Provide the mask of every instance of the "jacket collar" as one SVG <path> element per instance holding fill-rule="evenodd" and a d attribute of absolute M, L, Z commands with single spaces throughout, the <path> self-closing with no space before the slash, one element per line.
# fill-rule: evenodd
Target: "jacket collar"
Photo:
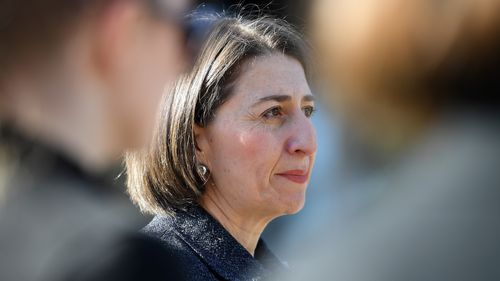
<path fill-rule="evenodd" d="M 273 271 L 283 267 L 283 265 L 278 259 L 267 247 L 262 239 L 259 240 L 254 259 L 243 246 L 225 230 L 223 226 L 204 210 L 200 207 L 191 207 L 185 211 L 176 211 L 175 215 L 170 218 L 174 230 L 196 253 L 206 264 L 211 270 L 226 280 L 263 280 L 269 278 Z"/>

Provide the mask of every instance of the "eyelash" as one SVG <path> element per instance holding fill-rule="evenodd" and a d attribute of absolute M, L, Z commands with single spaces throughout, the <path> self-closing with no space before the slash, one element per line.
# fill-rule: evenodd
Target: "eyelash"
<path fill-rule="evenodd" d="M 283 111 L 281 107 L 279 106 L 275 106 L 277 107 L 273 107 L 265 111 L 262 115 L 263 118 L 266 119 L 278 118 L 282 116 L 283 115 Z M 270 115 L 272 114 L 276 114 L 274 115 Z M 276 115 L 277 114 L 279 114 L 279 116 Z"/>
<path fill-rule="evenodd" d="M 281 106 L 275 106 L 265 111 L 261 116 L 265 119 L 280 118 L 284 115 Z M 315 107 L 313 106 L 305 106 L 305 107 L 301 109 L 303 110 L 305 115 L 307 118 L 311 118 L 316 111 Z M 272 114 L 274 115 L 269 115 Z"/>
<path fill-rule="evenodd" d="M 314 106 L 307 106 L 302 109 L 306 112 L 304 112 L 306 116 L 306 117 L 311 118 L 317 110 Z M 308 114 L 306 111 L 307 109 L 309 112 Z"/>

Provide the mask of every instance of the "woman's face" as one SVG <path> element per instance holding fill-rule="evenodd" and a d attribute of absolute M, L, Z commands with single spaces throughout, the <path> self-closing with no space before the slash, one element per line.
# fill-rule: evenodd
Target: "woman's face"
<path fill-rule="evenodd" d="M 274 217 L 298 212 L 304 205 L 306 189 L 315 157 L 316 147 L 316 134 L 310 119 L 315 107 L 313 98 L 306 79 L 302 65 L 296 59 L 280 54 L 252 59 L 244 64 L 234 85 L 231 97 L 217 110 L 215 119 L 205 128 L 196 130 L 199 158 L 210 169 L 212 184 L 207 184 L 207 190 L 234 211 L 248 212 Z"/>

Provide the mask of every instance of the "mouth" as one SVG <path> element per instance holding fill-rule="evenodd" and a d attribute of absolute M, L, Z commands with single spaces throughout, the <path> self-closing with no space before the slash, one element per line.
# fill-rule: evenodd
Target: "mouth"
<path fill-rule="evenodd" d="M 307 170 L 290 170 L 280 173 L 277 174 L 277 175 L 285 178 L 291 181 L 296 183 L 303 184 L 307 182 L 309 178 L 309 176 Z"/>

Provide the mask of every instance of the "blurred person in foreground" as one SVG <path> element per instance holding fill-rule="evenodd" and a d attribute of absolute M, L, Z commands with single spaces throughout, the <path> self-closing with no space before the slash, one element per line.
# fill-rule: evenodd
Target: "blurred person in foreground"
<path fill-rule="evenodd" d="M 315 109 L 314 98 L 310 91 L 307 76 L 308 72 L 307 45 L 296 31 L 283 21 L 270 18 L 248 19 L 240 16 L 217 18 L 193 70 L 178 82 L 174 92 L 166 97 L 153 143 L 149 151 L 130 155 L 127 159 L 129 193 L 142 210 L 156 216 L 142 231 L 151 236 L 161 239 L 165 246 L 174 252 L 189 276 L 188 280 L 264 280 L 276 271 L 286 271 L 286 267 L 269 249 L 260 236 L 268 224 L 277 217 L 298 213 L 305 203 L 305 194 L 316 153 L 315 131 L 310 119 Z"/>
<path fill-rule="evenodd" d="M 497 217 L 500 212 L 500 148 L 499 144 L 500 130 L 499 92 L 500 88 L 500 0 L 473 1 L 399 0 L 342 0 L 336 1 L 318 0 L 315 4 L 312 20 L 312 30 L 322 67 L 323 81 L 330 89 L 325 96 L 336 113 L 361 141 L 384 160 L 386 184 L 384 191 L 369 200 L 355 218 L 336 229 L 323 234 L 324 240 L 310 246 L 315 253 L 296 280 L 500 280 L 500 222 Z"/>
<path fill-rule="evenodd" d="M 177 277 L 167 270 L 160 273 L 148 270 L 160 264 L 171 270 L 170 257 L 151 239 L 128 233 L 130 213 L 110 194 L 103 176 L 110 169 L 120 163 L 120 157 L 124 150 L 139 148 L 149 142 L 159 98 L 165 85 L 175 79 L 185 64 L 184 33 L 181 23 L 188 2 L 171 0 L 145 1 L 121 0 L 110 1 L 44 0 L 15 1 L 1 0 L 0 5 L 0 184 L 2 192 L 0 207 L 0 280 L 129 280 Z"/>

